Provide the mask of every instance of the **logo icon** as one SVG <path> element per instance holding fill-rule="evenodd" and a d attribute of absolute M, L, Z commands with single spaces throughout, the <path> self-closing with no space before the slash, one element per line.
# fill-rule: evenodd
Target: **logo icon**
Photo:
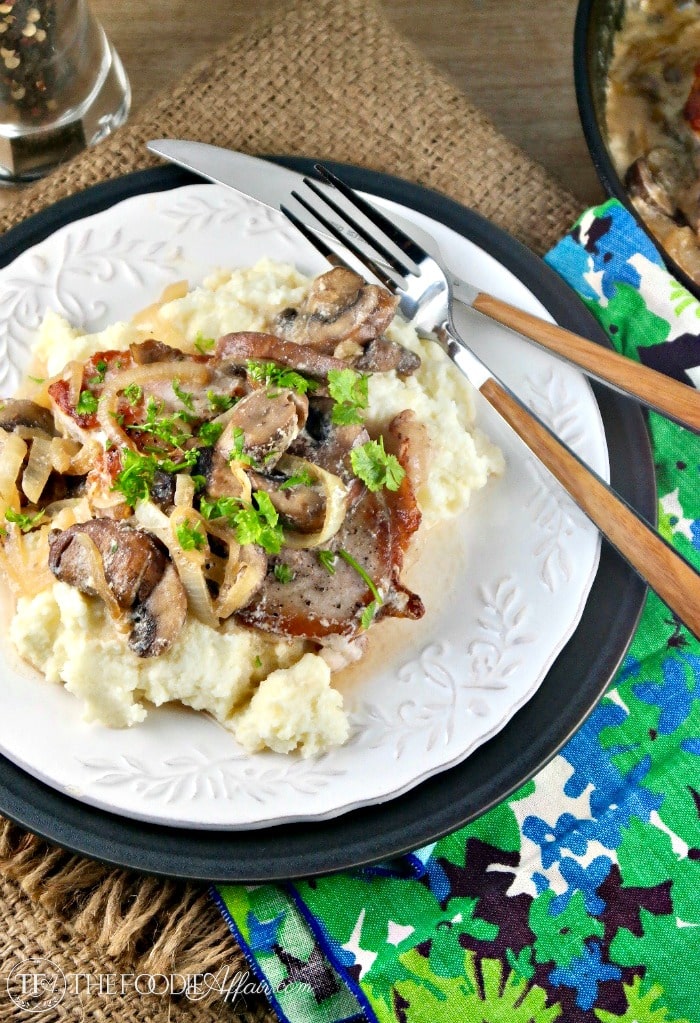
<path fill-rule="evenodd" d="M 30 1012 L 41 1012 L 54 1007 L 60 1003 L 66 992 L 66 980 L 62 970 L 47 958 L 30 958 L 19 963 L 13 968 L 7 979 L 7 991 L 12 1002 L 21 1009 Z"/>

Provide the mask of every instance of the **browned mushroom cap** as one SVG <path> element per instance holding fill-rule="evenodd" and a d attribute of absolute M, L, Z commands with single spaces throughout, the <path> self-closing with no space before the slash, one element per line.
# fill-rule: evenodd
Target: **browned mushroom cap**
<path fill-rule="evenodd" d="M 20 427 L 24 427 L 41 430 L 51 437 L 56 436 L 56 432 L 53 415 L 49 410 L 28 399 L 5 399 L 0 402 L 0 429 L 11 432 Z"/>
<path fill-rule="evenodd" d="M 317 277 L 294 317 L 287 309 L 280 317 L 279 329 L 289 340 L 308 345 L 326 354 L 332 354 L 341 342 L 351 342 L 361 346 L 378 337 L 388 328 L 394 316 L 398 300 L 383 288 L 366 283 L 359 275 L 344 267 L 337 267 Z"/>
<path fill-rule="evenodd" d="M 286 486 L 290 480 L 281 473 L 262 473 L 251 470 L 248 474 L 254 491 L 264 491 L 270 496 L 271 502 L 279 514 L 285 527 L 301 533 L 312 533 L 321 529 L 325 520 L 326 502 L 320 488 L 299 483 L 291 486 Z"/>
<path fill-rule="evenodd" d="M 178 349 L 154 339 L 149 339 L 140 343 L 132 343 L 129 350 L 133 360 L 137 365 L 149 365 L 158 362 L 182 361 L 185 357 L 184 353 Z"/>
<path fill-rule="evenodd" d="M 185 591 L 164 550 L 150 534 L 113 519 L 101 518 L 77 524 L 51 536 L 49 542 L 49 566 L 55 577 L 90 596 L 101 595 L 88 549 L 79 539 L 81 533 L 91 541 L 101 560 L 104 579 L 118 608 L 129 613 L 131 628 L 128 645 L 141 657 L 156 656 L 170 647 L 184 623 L 187 607 Z"/>
<path fill-rule="evenodd" d="M 354 363 L 356 369 L 363 372 L 388 372 L 394 369 L 401 380 L 415 373 L 422 363 L 420 357 L 401 345 L 386 338 L 377 338 L 369 343 L 360 356 Z"/>
<path fill-rule="evenodd" d="M 215 454 L 227 460 L 238 450 L 237 438 L 243 430 L 243 444 L 242 453 L 250 459 L 253 464 L 272 468 L 299 433 L 306 421 L 308 412 L 308 401 L 306 397 L 288 389 L 273 390 L 263 386 L 251 392 L 236 405 L 224 430 L 215 447 Z"/>

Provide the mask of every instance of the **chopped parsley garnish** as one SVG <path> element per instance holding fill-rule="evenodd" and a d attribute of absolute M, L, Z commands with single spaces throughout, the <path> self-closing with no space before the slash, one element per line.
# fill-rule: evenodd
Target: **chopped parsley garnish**
<path fill-rule="evenodd" d="M 169 458 L 160 459 L 158 467 L 167 472 L 172 473 L 177 473 L 194 466 L 199 458 L 198 449 L 194 448 L 183 452 L 182 457 L 176 461 Z"/>
<path fill-rule="evenodd" d="M 194 343 L 194 347 L 203 355 L 205 355 L 212 351 L 216 343 L 214 338 L 204 337 L 201 332 L 197 334 Z"/>
<path fill-rule="evenodd" d="M 249 360 L 246 365 L 248 375 L 256 382 L 264 385 L 294 390 L 302 395 L 317 390 L 318 383 L 289 368 L 277 365 L 273 362 L 262 362 Z"/>
<path fill-rule="evenodd" d="M 353 448 L 350 453 L 350 460 L 354 474 L 373 492 L 385 487 L 391 491 L 397 491 L 405 475 L 405 471 L 396 457 L 385 452 L 383 437 L 376 441 L 371 440 L 360 446 Z"/>
<path fill-rule="evenodd" d="M 374 599 L 378 605 L 382 604 L 383 600 L 377 587 L 372 579 L 362 565 L 351 555 L 345 549 L 340 548 L 337 553 L 363 580 L 370 590 Z"/>
<path fill-rule="evenodd" d="M 205 519 L 209 520 L 223 518 L 227 519 L 233 529 L 236 524 L 236 516 L 241 507 L 241 503 L 237 498 L 224 496 L 211 501 L 202 497 L 200 504 L 200 512 Z"/>
<path fill-rule="evenodd" d="M 294 579 L 296 574 L 287 563 L 277 563 L 274 568 L 274 577 L 281 583 L 286 584 L 290 582 Z"/>
<path fill-rule="evenodd" d="M 88 390 L 81 390 L 75 409 L 79 415 L 91 415 L 97 412 L 98 405 L 98 398 Z"/>
<path fill-rule="evenodd" d="M 254 664 L 256 668 L 262 668 L 263 664 L 260 655 L 256 655 L 254 659 Z"/>
<path fill-rule="evenodd" d="M 337 558 L 337 554 L 330 550 L 319 550 L 317 553 L 318 558 L 321 563 L 331 575 L 335 574 L 335 563 Z"/>
<path fill-rule="evenodd" d="M 239 462 L 244 465 L 251 466 L 255 463 L 252 457 L 244 452 L 245 440 L 245 433 L 242 427 L 235 427 L 232 436 L 232 449 L 229 455 L 229 462 Z"/>
<path fill-rule="evenodd" d="M 151 455 L 143 455 L 123 447 L 121 454 L 122 469 L 117 475 L 112 489 L 120 491 L 124 496 L 128 504 L 133 508 L 141 500 L 147 500 L 153 486 L 155 472 L 158 467 L 158 461 Z"/>
<path fill-rule="evenodd" d="M 207 481 L 204 475 L 197 474 L 193 474 L 191 477 L 195 488 L 195 492 L 198 493 L 205 489 Z"/>
<path fill-rule="evenodd" d="M 215 413 L 220 414 L 226 411 L 236 403 L 237 399 L 233 396 L 222 394 L 218 394 L 212 390 L 207 390 L 207 397 L 210 410 Z"/>
<path fill-rule="evenodd" d="M 163 406 L 152 397 L 150 397 L 146 409 L 146 421 L 139 423 L 130 424 L 127 429 L 147 433 L 163 443 L 175 448 L 180 448 L 191 438 L 191 434 L 181 429 L 177 416 L 160 416 Z"/>
<path fill-rule="evenodd" d="M 96 386 L 101 385 L 104 381 L 106 372 L 108 368 L 107 362 L 103 360 L 99 360 L 96 364 L 96 374 L 87 381 L 90 386 Z"/>
<path fill-rule="evenodd" d="M 200 503 L 200 512 L 206 520 L 225 518 L 229 526 L 236 531 L 236 540 L 242 545 L 254 543 L 262 547 L 269 554 L 278 554 L 284 542 L 284 535 L 279 520 L 279 516 L 267 493 L 261 491 L 254 493 L 251 504 L 245 504 L 240 499 L 231 497 L 222 497 L 212 501 L 203 498 Z"/>
<path fill-rule="evenodd" d="M 45 514 L 43 510 L 33 515 L 22 513 L 9 508 L 5 512 L 5 518 L 8 522 L 17 524 L 23 534 L 34 528 L 43 518 Z"/>
<path fill-rule="evenodd" d="M 28 379 L 37 384 L 41 384 L 45 383 L 46 379 L 46 378 L 37 377 L 35 376 L 30 375 L 29 374 Z"/>
<path fill-rule="evenodd" d="M 206 447 L 213 447 L 221 436 L 224 428 L 223 424 L 214 422 L 206 422 L 201 425 L 198 431 L 197 435 Z"/>
<path fill-rule="evenodd" d="M 126 398 L 130 405 L 136 406 L 143 396 L 143 388 L 137 383 L 133 382 L 126 387 L 122 392 L 123 396 Z"/>
<path fill-rule="evenodd" d="M 357 424 L 363 421 L 362 411 L 368 407 L 368 376 L 348 368 L 340 370 L 332 370 L 328 371 L 329 393 L 335 402 L 331 416 L 332 422 L 336 425 L 346 425 Z"/>
<path fill-rule="evenodd" d="M 379 608 L 379 604 L 375 599 L 365 607 L 360 618 L 360 622 L 362 630 L 367 630 L 370 626 Z"/>
<path fill-rule="evenodd" d="M 199 523 L 192 524 L 191 522 L 185 520 L 177 526 L 175 531 L 178 542 L 180 546 L 183 550 L 202 550 L 205 546 L 207 542 L 206 536 L 202 531 Z"/>
<path fill-rule="evenodd" d="M 254 493 L 251 505 L 241 507 L 236 516 L 236 534 L 238 542 L 242 545 L 253 543 L 260 545 L 269 554 L 278 554 L 284 542 L 284 535 L 279 520 L 279 516 L 268 494 L 263 491 Z"/>
<path fill-rule="evenodd" d="M 313 476 L 307 470 L 303 470 L 299 473 L 288 477 L 279 489 L 284 490 L 288 489 L 294 486 L 301 485 L 309 487 L 313 485 L 315 481 Z"/>
<path fill-rule="evenodd" d="M 189 412 L 194 412 L 194 395 L 190 392 L 186 392 L 180 388 L 179 381 L 175 379 L 172 383 L 173 392 Z"/>

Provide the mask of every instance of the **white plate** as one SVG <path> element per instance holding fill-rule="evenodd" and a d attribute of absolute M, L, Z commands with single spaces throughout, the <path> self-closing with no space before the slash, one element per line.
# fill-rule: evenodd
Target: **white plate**
<path fill-rule="evenodd" d="M 327 819 L 351 808 L 387 800 L 462 759 L 501 728 L 535 691 L 579 620 L 599 561 L 599 538 L 597 532 L 483 402 L 478 404 L 478 423 L 505 452 L 508 471 L 476 496 L 469 512 L 430 540 L 416 574 L 428 611 L 420 623 L 381 622 L 366 661 L 338 681 L 352 718 L 353 732 L 346 746 L 311 762 L 270 753 L 246 756 L 229 732 L 205 716 L 173 707 L 153 708 L 145 723 L 128 730 L 111 730 L 81 721 L 78 700 L 17 663 L 8 651 L 0 652 L 0 752 L 37 778 L 76 798 L 118 814 L 158 823 L 219 830 L 253 828 L 285 821 Z M 296 263 L 303 272 L 318 273 L 326 266 L 283 218 L 220 187 L 202 184 L 132 197 L 96 215 L 68 224 L 0 271 L 0 306 L 5 324 L 0 355 L 0 390 L 7 395 L 14 391 L 27 360 L 28 346 L 45 310 L 51 307 L 90 332 L 127 318 L 154 300 L 166 284 L 186 277 L 195 285 L 214 268 L 248 265 L 263 256 Z M 596 471 L 607 477 L 607 452 L 601 419 L 590 388 L 583 375 L 495 326 L 461 312 L 456 317 L 476 350 Z M 483 289 L 539 315 L 548 316 L 539 302 L 512 274 L 482 250 L 443 225 L 405 207 L 376 200 L 432 233 L 453 270 Z"/>

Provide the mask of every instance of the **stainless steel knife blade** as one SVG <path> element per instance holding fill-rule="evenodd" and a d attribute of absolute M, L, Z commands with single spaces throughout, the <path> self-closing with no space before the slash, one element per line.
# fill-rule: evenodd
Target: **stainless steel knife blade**
<path fill-rule="evenodd" d="M 293 202 L 290 194 L 303 183 L 303 175 L 272 162 L 209 144 L 185 140 L 161 139 L 149 141 L 146 145 L 150 151 L 164 159 L 215 183 L 229 187 L 244 197 L 258 202 L 278 212 L 281 204 L 293 207 L 295 213 L 304 224 L 335 245 L 336 241 L 322 231 L 313 217 L 300 205 Z M 423 229 L 399 216 L 392 209 L 391 217 L 401 229 L 407 232 L 432 256 L 445 266 L 438 244 L 432 236 Z M 479 290 L 458 278 L 446 268 L 453 291 L 453 297 L 464 304 L 471 305 Z M 334 223 L 343 234 L 352 235 L 351 228 L 335 218 Z"/>

